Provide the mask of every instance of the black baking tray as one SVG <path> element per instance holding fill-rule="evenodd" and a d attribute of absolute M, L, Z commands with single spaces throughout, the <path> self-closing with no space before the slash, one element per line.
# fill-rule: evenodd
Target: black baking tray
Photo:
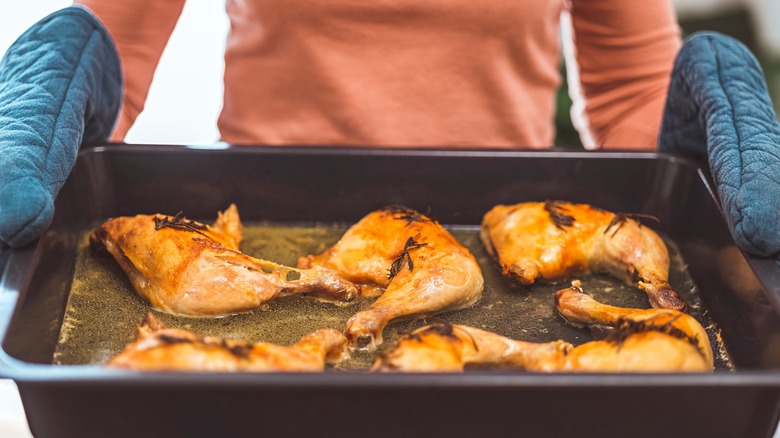
<path fill-rule="evenodd" d="M 75 168 L 56 202 L 56 217 L 48 232 L 34 245 L 10 252 L 0 285 L 0 375 L 16 380 L 32 432 L 37 436 L 455 436 L 765 436 L 773 436 L 780 410 L 780 270 L 773 260 L 750 257 L 737 251 L 705 172 L 694 162 L 658 153 L 551 151 L 351 149 L 336 148 L 126 145 L 103 145 L 82 149 Z M 111 370 L 95 365 L 52 365 L 74 272 L 82 232 L 109 217 L 142 213 L 186 211 L 189 217 L 209 218 L 233 201 L 239 206 L 243 220 L 282 223 L 353 223 L 368 212 L 390 204 L 401 204 L 429 213 L 447 227 L 476 227 L 486 211 L 496 204 L 548 199 L 590 203 L 609 210 L 653 215 L 660 219 L 659 232 L 674 242 L 686 264 L 701 312 L 718 327 L 717 336 L 733 365 L 710 374 L 545 374 L 484 370 L 458 374 L 376 374 L 356 372 L 313 374 L 252 374 L 140 373 Z"/>

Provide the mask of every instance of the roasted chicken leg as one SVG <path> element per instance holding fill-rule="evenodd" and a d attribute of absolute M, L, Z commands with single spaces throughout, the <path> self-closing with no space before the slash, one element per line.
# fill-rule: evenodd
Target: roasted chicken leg
<path fill-rule="evenodd" d="M 242 225 L 235 205 L 231 205 L 224 213 L 220 213 L 213 227 L 178 216 L 152 215 L 141 215 L 111 219 L 97 228 L 93 234 L 95 240 L 101 242 L 124 270 L 136 292 L 159 311 L 190 316 L 217 316 L 250 310 L 274 298 L 299 293 L 309 293 L 320 298 L 344 302 L 353 300 L 358 294 L 357 287 L 331 270 L 316 266 L 305 271 L 254 258 L 240 252 L 238 246 L 242 238 Z"/>
<path fill-rule="evenodd" d="M 341 360 L 346 351 L 347 340 L 342 333 L 334 329 L 321 329 L 307 335 L 293 346 L 285 347 L 267 343 L 249 343 L 206 336 L 202 337 L 183 329 L 168 328 L 149 312 L 135 334 L 137 339 L 106 364 L 110 367 L 126 368 L 147 371 L 203 371 L 226 372 L 320 372 L 324 370 L 326 360 L 335 361 Z"/>
<path fill-rule="evenodd" d="M 469 307 L 482 297 L 483 281 L 481 270 L 472 254 L 437 222 L 413 210 L 399 206 L 392 206 L 370 213 L 352 226 L 335 245 L 320 255 L 303 257 L 298 262 L 299 269 L 319 266 L 337 271 L 347 279 L 361 285 L 364 294 L 371 295 L 378 291 L 381 295 L 369 308 L 352 316 L 347 323 L 345 333 L 353 349 L 373 351 L 382 341 L 382 331 L 389 321 L 403 316 L 426 315 Z"/>
<path fill-rule="evenodd" d="M 604 341 L 593 341 L 574 348 L 567 356 L 567 361 L 572 369 L 599 371 L 603 370 L 628 371 L 711 371 L 714 363 L 712 348 L 706 331 L 696 319 L 684 313 L 670 309 L 643 309 L 621 308 L 600 303 L 583 293 L 579 281 L 574 281 L 572 287 L 558 291 L 555 295 L 555 301 L 558 312 L 571 323 L 591 326 L 595 325 L 613 327 L 612 331 Z"/>
<path fill-rule="evenodd" d="M 488 252 L 500 262 L 504 274 L 526 285 L 534 283 L 538 279 L 554 281 L 562 280 L 570 276 L 593 272 L 605 272 L 630 281 L 637 277 L 639 287 L 645 291 L 652 307 L 679 310 L 687 309 L 686 303 L 668 284 L 669 262 L 668 251 L 662 239 L 651 229 L 623 214 L 616 214 L 583 204 L 575 204 L 558 201 L 548 201 L 496 206 L 484 215 L 481 231 L 481 238 Z"/>
<path fill-rule="evenodd" d="M 468 365 L 505 367 L 537 372 L 644 372 L 711 371 L 713 367 L 713 355 L 707 334 L 698 322 L 687 314 L 672 310 L 660 309 L 623 309 L 599 303 L 582 293 L 576 286 L 556 293 L 556 302 L 559 312 L 571 321 L 580 324 L 612 325 L 614 331 L 604 340 L 588 342 L 577 347 L 561 340 L 545 343 L 533 343 L 514 340 L 489 332 L 466 326 L 441 323 L 424 327 L 404 337 L 392 348 L 378 357 L 373 367 L 375 371 L 434 372 L 461 372 Z"/>
<path fill-rule="evenodd" d="M 455 325 L 443 322 L 422 327 L 403 337 L 392 347 L 378 356 L 371 371 L 426 372 L 463 372 L 466 366 L 483 366 L 525 369 L 531 371 L 555 371 L 560 367 L 561 359 L 573 346 L 565 341 L 556 341 L 548 343 L 533 343 L 513 340 L 494 333 L 463 325 Z"/>

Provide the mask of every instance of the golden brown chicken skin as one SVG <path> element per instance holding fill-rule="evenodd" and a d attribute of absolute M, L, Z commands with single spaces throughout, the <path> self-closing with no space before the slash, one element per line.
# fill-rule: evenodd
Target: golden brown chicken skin
<path fill-rule="evenodd" d="M 274 298 L 299 293 L 309 293 L 323 299 L 348 302 L 358 295 L 357 287 L 334 272 L 320 267 L 301 270 L 254 258 L 239 252 L 238 246 L 242 238 L 242 225 L 235 205 L 231 205 L 211 226 L 192 221 L 180 216 L 141 215 L 111 219 L 100 226 L 93 232 L 93 238 L 102 243 L 126 273 L 135 291 L 157 310 L 186 316 L 218 316 L 251 310 Z"/>
<path fill-rule="evenodd" d="M 426 326 L 404 336 L 392 347 L 378 356 L 371 371 L 388 372 L 463 372 L 466 366 L 475 366 L 522 369 L 530 371 L 555 371 L 559 369 L 562 358 L 573 346 L 565 341 L 556 341 L 548 343 L 533 343 L 513 340 L 494 333 L 463 325 L 455 325 L 443 322 Z"/>
<path fill-rule="evenodd" d="M 646 293 L 652 307 L 685 311 L 687 304 L 668 284 L 669 266 L 669 256 L 665 243 L 653 230 L 622 214 L 616 214 L 584 204 L 576 204 L 559 201 L 548 201 L 496 206 L 484 215 L 481 231 L 481 238 L 488 252 L 500 262 L 504 274 L 528 286 L 538 280 L 559 281 L 571 276 L 594 272 L 605 272 L 622 279 L 631 280 L 639 278 L 638 284 Z"/>
<path fill-rule="evenodd" d="M 469 307 L 476 303 L 482 296 L 484 282 L 481 270 L 472 254 L 464 247 L 439 223 L 416 211 L 402 206 L 390 206 L 367 215 L 349 229 L 335 245 L 320 255 L 303 257 L 298 262 L 298 268 L 323 267 L 337 271 L 347 279 L 360 285 L 364 295 L 382 294 L 369 308 L 352 316 L 347 323 L 345 332 L 352 348 L 373 351 L 382 341 L 382 329 L 394 318 L 416 315 L 422 316 Z"/>
<path fill-rule="evenodd" d="M 249 343 L 206 336 L 199 336 L 187 330 L 168 328 L 149 312 L 142 324 L 137 328 L 136 341 L 130 344 L 116 356 L 107 362 L 107 366 L 145 371 L 191 371 L 214 372 L 323 372 L 327 361 L 340 361 L 346 353 L 347 342 L 343 334 L 334 329 L 321 329 L 307 335 L 294 345 L 287 347 L 266 343 Z"/>
<path fill-rule="evenodd" d="M 612 333 L 603 341 L 594 341 L 579 346 L 567 355 L 568 366 L 574 369 L 588 370 L 643 371 L 711 371 L 714 364 L 713 353 L 707 333 L 698 321 L 690 315 L 670 309 L 644 309 L 622 308 L 600 303 L 582 291 L 580 283 L 574 280 L 572 287 L 560 290 L 555 295 L 556 309 L 568 321 L 576 325 L 596 325 L 613 327 Z"/>
<path fill-rule="evenodd" d="M 467 326 L 441 323 L 424 327 L 404 337 L 393 347 L 378 357 L 373 367 L 374 371 L 420 372 L 462 372 L 466 366 L 486 366 L 519 369 L 536 372 L 708 372 L 713 370 L 713 358 L 710 343 L 705 331 L 695 319 L 686 314 L 672 310 L 658 309 L 623 309 L 598 303 L 575 287 L 559 291 L 556 295 L 557 309 L 571 321 L 580 324 L 608 325 L 615 328 L 605 340 L 588 342 L 578 346 L 560 340 L 546 343 L 534 343 L 515 340 L 493 333 Z"/>

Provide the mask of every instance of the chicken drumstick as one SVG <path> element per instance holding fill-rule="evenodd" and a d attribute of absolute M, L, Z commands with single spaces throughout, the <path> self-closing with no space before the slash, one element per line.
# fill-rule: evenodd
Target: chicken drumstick
<path fill-rule="evenodd" d="M 483 283 L 482 272 L 473 255 L 437 222 L 409 208 L 398 206 L 392 206 L 370 213 L 352 226 L 335 245 L 320 255 L 303 257 L 298 262 L 299 269 L 320 266 L 337 271 L 347 279 L 361 285 L 363 295 L 382 294 L 368 309 L 353 315 L 347 323 L 345 333 L 353 349 L 373 351 L 382 341 L 382 330 L 392 319 L 414 315 L 430 315 L 445 311 L 466 308 L 476 303 L 482 297 Z"/>
<path fill-rule="evenodd" d="M 257 343 L 253 344 L 207 336 L 203 337 L 182 329 L 168 328 L 149 312 L 135 334 L 137 339 L 106 364 L 110 367 L 134 369 L 144 371 L 204 371 L 227 372 L 322 372 L 327 360 L 338 361 L 346 351 L 346 338 L 336 329 L 321 329 L 307 335 L 293 346 L 285 347 L 267 343 Z"/>
<path fill-rule="evenodd" d="M 668 284 L 669 262 L 668 251 L 662 239 L 651 229 L 623 214 L 616 214 L 583 204 L 576 204 L 559 201 L 521 203 L 513 205 L 498 205 L 484 215 L 481 231 L 481 238 L 488 252 L 500 262 L 504 274 L 526 285 L 532 284 L 538 279 L 555 281 L 564 279 L 568 276 L 590 272 L 607 272 L 619 278 L 630 280 L 638 276 L 638 284 L 646 293 L 652 307 L 684 311 L 688 306 Z"/>
<path fill-rule="evenodd" d="M 237 251 L 243 232 L 237 208 L 233 205 L 220 215 L 212 227 L 179 216 L 147 215 L 113 218 L 100 226 L 93 232 L 92 239 L 101 242 L 124 270 L 136 292 L 159 311 L 190 316 L 217 316 L 251 310 L 274 298 L 299 293 L 309 293 L 320 298 L 337 301 L 350 301 L 358 295 L 357 287 L 334 272 L 321 267 L 301 270 L 254 258 Z"/>
<path fill-rule="evenodd" d="M 561 340 L 545 343 L 534 343 L 515 340 L 472 327 L 442 323 L 426 326 L 404 337 L 392 348 L 379 357 L 372 368 L 376 371 L 430 372 L 462 372 L 467 365 L 486 365 L 520 369 L 537 372 L 642 372 L 713 371 L 713 354 L 706 332 L 694 318 L 678 311 L 662 309 L 623 309 L 599 303 L 581 292 L 577 285 L 556 293 L 556 305 L 560 313 L 574 323 L 606 325 L 615 327 L 606 340 L 588 342 L 577 347 Z"/>

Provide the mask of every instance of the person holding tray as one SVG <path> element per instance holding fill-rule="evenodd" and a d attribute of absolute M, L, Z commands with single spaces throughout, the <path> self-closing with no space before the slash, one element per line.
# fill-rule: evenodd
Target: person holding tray
<path fill-rule="evenodd" d="M 758 64 L 744 46 L 729 38 L 712 33 L 697 35 L 682 43 L 671 0 L 639 3 L 613 0 L 450 2 L 288 2 L 269 0 L 227 0 L 227 12 L 232 23 L 225 54 L 225 97 L 219 124 L 222 140 L 234 144 L 476 148 L 545 148 L 553 145 L 555 93 L 562 80 L 559 72 L 560 30 L 574 42 L 566 56 L 577 64 L 569 68 L 576 107 L 582 110 L 575 123 L 587 148 L 653 149 L 694 154 L 708 158 L 726 215 L 739 246 L 757 255 L 771 256 L 780 252 L 780 131 Z M 122 140 L 142 109 L 159 59 L 184 5 L 184 0 L 162 2 L 149 0 L 77 0 L 76 5 L 57 11 L 30 28 L 8 51 L 0 64 L 0 241 L 12 246 L 24 246 L 39 236 L 52 222 L 54 199 L 68 177 L 80 144 Z"/>

